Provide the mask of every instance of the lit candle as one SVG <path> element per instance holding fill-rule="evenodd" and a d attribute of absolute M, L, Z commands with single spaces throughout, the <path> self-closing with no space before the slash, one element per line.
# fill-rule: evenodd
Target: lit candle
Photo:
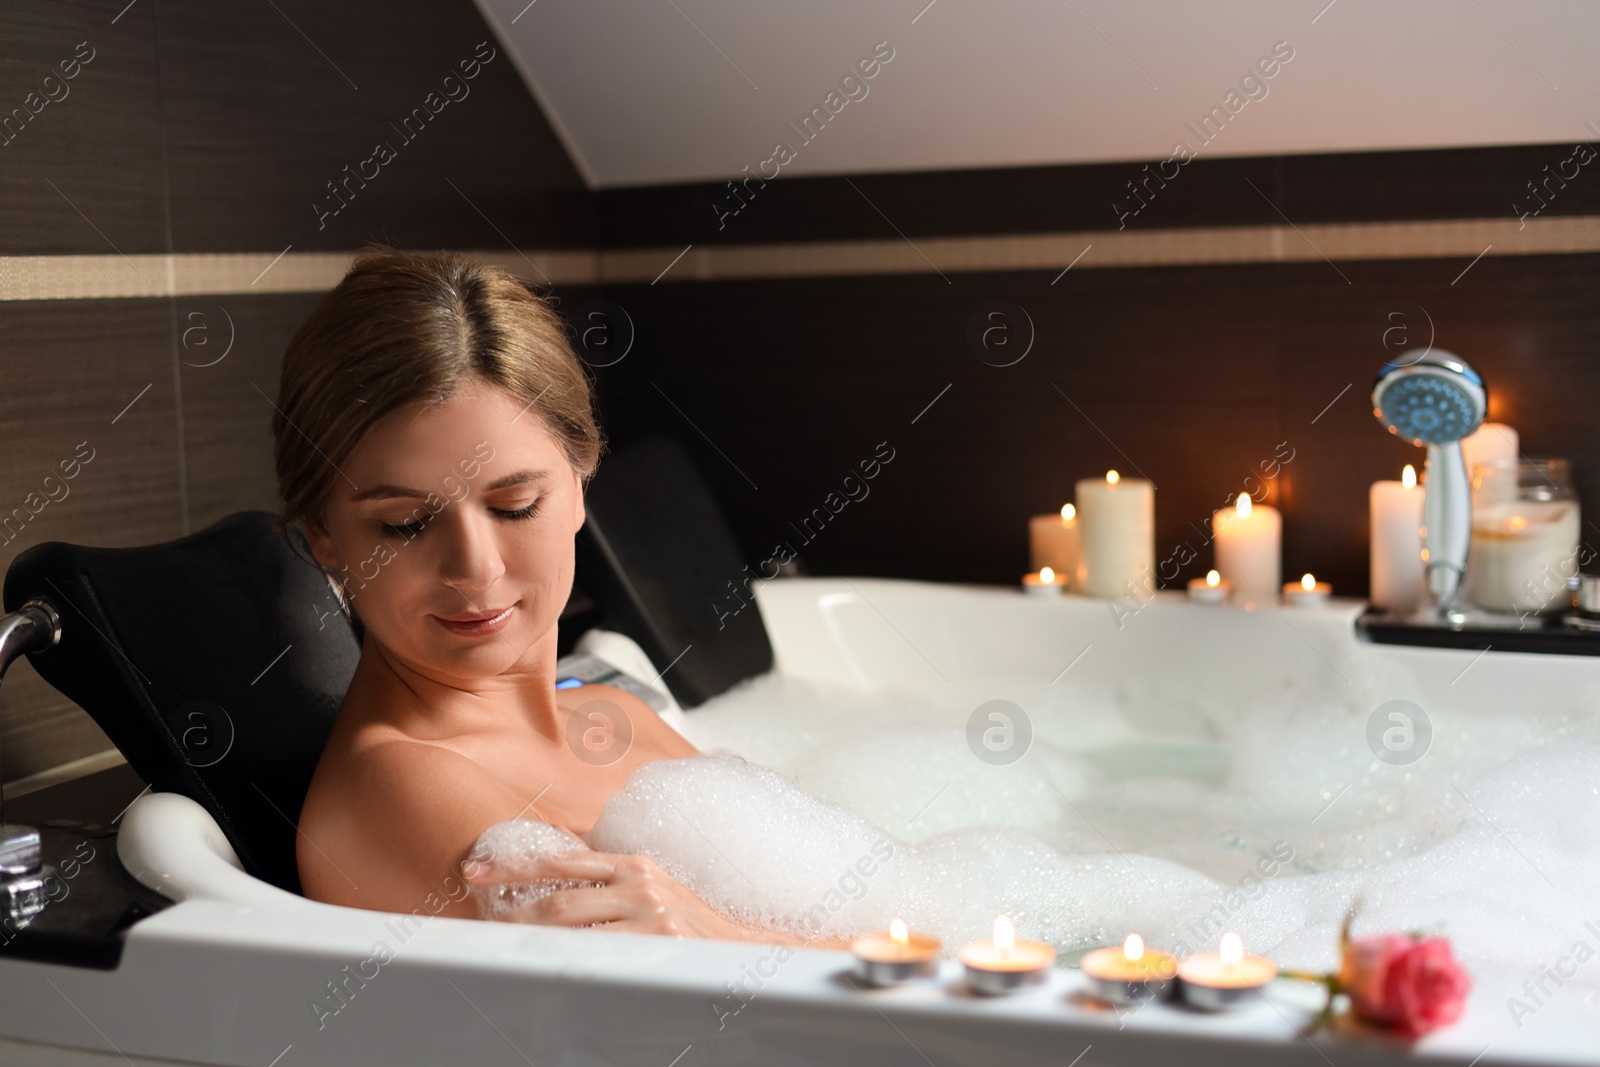
<path fill-rule="evenodd" d="M 1483 422 L 1475 432 L 1461 441 L 1468 479 L 1475 479 L 1475 469 L 1478 464 L 1509 463 L 1514 467 L 1520 457 L 1519 433 L 1513 428 L 1503 423 Z M 1504 482 L 1488 486 L 1488 495 L 1501 494 L 1499 502 L 1508 502 L 1515 499 L 1514 484 L 1510 487 L 1512 491 L 1507 494 Z M 1495 502 L 1480 491 L 1474 498 L 1474 506 Z"/>
<path fill-rule="evenodd" d="M 1010 992 L 1023 987 L 1044 982 L 1055 960 L 1055 950 L 1047 943 L 1031 940 L 1016 940 L 1010 919 L 1003 915 L 995 919 L 992 940 L 980 940 L 968 943 L 959 951 L 959 957 L 965 968 L 966 982 L 976 992 L 995 994 Z"/>
<path fill-rule="evenodd" d="M 891 922 L 889 934 L 872 934 L 857 939 L 851 946 L 856 958 L 856 974 L 869 984 L 883 986 L 931 977 L 937 973 L 940 941 L 929 935 L 910 932 L 902 919 L 896 918 Z"/>
<path fill-rule="evenodd" d="M 1222 1010 L 1246 1004 L 1253 994 L 1274 979 L 1278 973 L 1276 965 L 1262 957 L 1245 955 L 1238 934 L 1230 932 L 1223 935 L 1218 952 L 1197 954 L 1182 963 L 1178 972 L 1182 997 L 1190 1005 L 1209 1010 Z"/>
<path fill-rule="evenodd" d="M 1139 934 L 1129 934 L 1122 947 L 1108 947 L 1095 950 L 1082 957 L 1081 968 L 1090 981 L 1090 988 L 1097 997 L 1113 1003 L 1124 1004 L 1155 998 L 1163 993 L 1177 972 L 1177 958 L 1168 952 L 1146 948 Z"/>
<path fill-rule="evenodd" d="M 1427 599 L 1421 535 L 1423 491 L 1418 485 L 1415 468 L 1407 463 L 1400 481 L 1385 480 L 1372 483 L 1369 495 L 1370 517 L 1370 602 L 1375 606 L 1395 613 L 1409 613 Z"/>
<path fill-rule="evenodd" d="M 1064 583 L 1058 580 L 1057 575 L 1051 567 L 1045 566 L 1036 574 L 1027 574 L 1022 578 L 1024 592 L 1030 595 L 1035 595 L 1053 597 L 1059 596 L 1064 588 Z"/>
<path fill-rule="evenodd" d="M 1222 604 L 1227 602 L 1233 587 L 1231 582 L 1221 578 L 1217 569 L 1211 569 L 1204 578 L 1191 579 L 1188 584 L 1188 593 L 1191 601 L 1210 604 Z"/>
<path fill-rule="evenodd" d="M 1079 579 L 1081 555 L 1079 530 L 1075 506 L 1068 502 L 1057 514 L 1034 516 L 1029 525 L 1031 566 L 1036 572 L 1048 566 L 1054 571 L 1064 590 L 1071 590 Z"/>
<path fill-rule="evenodd" d="M 1312 607 L 1326 604 L 1333 590 L 1329 583 L 1317 582 L 1311 573 L 1305 573 L 1298 582 L 1285 584 L 1283 590 L 1285 601 L 1290 607 Z"/>
<path fill-rule="evenodd" d="M 1248 493 L 1240 492 L 1233 508 L 1214 512 L 1215 552 L 1217 569 L 1231 578 L 1236 585 L 1238 602 L 1247 607 L 1270 604 L 1281 583 L 1281 517 L 1276 509 L 1266 505 L 1255 505 Z"/>
<path fill-rule="evenodd" d="M 1102 479 L 1082 479 L 1075 484 L 1081 549 L 1082 581 L 1077 590 L 1088 595 L 1109 598 L 1124 598 L 1135 595 L 1145 599 L 1155 582 L 1154 515 L 1154 488 L 1148 480 L 1122 477 L 1113 469 Z"/>

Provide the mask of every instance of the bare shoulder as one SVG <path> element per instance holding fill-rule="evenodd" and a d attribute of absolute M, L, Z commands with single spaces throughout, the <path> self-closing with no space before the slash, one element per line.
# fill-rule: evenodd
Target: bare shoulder
<path fill-rule="evenodd" d="M 302 811 L 297 840 L 297 861 L 305 895 L 328 903 L 395 911 L 412 911 L 430 894 L 447 893 L 455 905 L 441 914 L 470 914 L 463 891 L 451 896 L 450 887 L 459 883 L 460 866 L 485 826 L 514 816 L 527 800 L 466 756 L 440 746 L 397 737 L 329 753 L 332 758 L 320 763 Z"/>
<path fill-rule="evenodd" d="M 643 747 L 660 755 L 670 757 L 696 755 L 700 751 L 639 697 L 627 691 L 606 684 L 591 684 L 572 690 L 565 691 L 575 703 L 574 712 L 581 710 L 584 703 L 598 699 L 619 707 L 624 713 L 633 731 L 634 746 Z"/>

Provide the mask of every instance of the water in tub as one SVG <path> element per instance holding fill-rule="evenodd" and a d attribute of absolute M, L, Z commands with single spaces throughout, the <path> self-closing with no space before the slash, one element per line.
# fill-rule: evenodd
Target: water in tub
<path fill-rule="evenodd" d="M 1153 672 L 1098 692 L 1044 685 L 1022 703 L 1036 733 L 1024 758 L 1002 766 L 976 759 L 966 736 L 971 703 L 839 688 L 768 675 L 745 683 L 690 713 L 691 738 L 708 756 L 647 763 L 609 801 L 586 841 L 527 820 L 487 830 L 499 856 L 580 847 L 646 854 L 725 914 L 806 935 L 833 937 L 884 929 L 896 915 L 954 947 L 987 933 L 997 913 L 1011 915 L 1018 935 L 1046 940 L 1065 953 L 1119 941 L 1130 930 L 1181 954 L 1211 950 L 1226 929 L 1286 968 L 1334 969 L 1338 925 L 1355 897 L 1364 901 L 1355 931 L 1431 930 L 1447 934 L 1497 1012 L 1508 996 L 1534 1011 L 1551 996 L 1600 998 L 1600 746 L 1593 693 L 1573 694 L 1571 715 L 1435 715 L 1428 757 L 1403 767 L 1375 759 L 1364 730 L 1373 707 L 1400 693 L 1422 698 L 1402 668 L 1370 662 L 1285 675 L 1245 696 L 1204 695 Z M 489 915 L 550 889 L 526 886 L 479 898 Z M 1522 987 L 1561 960 L 1562 982 Z"/>

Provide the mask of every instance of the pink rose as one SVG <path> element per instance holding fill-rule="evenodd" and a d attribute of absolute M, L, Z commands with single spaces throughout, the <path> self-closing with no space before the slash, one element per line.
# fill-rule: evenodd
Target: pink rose
<path fill-rule="evenodd" d="M 1394 1029 L 1413 1038 L 1455 1021 L 1461 1014 L 1472 982 L 1453 956 L 1448 940 L 1437 937 L 1419 939 L 1406 935 L 1379 935 L 1350 941 L 1345 948 L 1338 979 L 1340 989 L 1350 996 L 1353 1012 L 1362 1019 Z"/>

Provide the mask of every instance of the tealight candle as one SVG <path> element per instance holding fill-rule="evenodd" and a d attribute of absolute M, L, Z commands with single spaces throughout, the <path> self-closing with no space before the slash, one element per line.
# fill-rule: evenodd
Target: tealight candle
<path fill-rule="evenodd" d="M 1177 973 L 1177 959 L 1171 953 L 1146 948 L 1141 937 L 1135 933 L 1129 935 L 1122 946 L 1097 949 L 1084 956 L 1080 967 L 1089 980 L 1091 989 L 1098 998 L 1117 1004 L 1126 1004 L 1155 998 L 1163 992 Z"/>
<path fill-rule="evenodd" d="M 1036 571 L 1049 567 L 1054 571 L 1064 591 L 1072 590 L 1081 580 L 1081 556 L 1079 531 L 1075 505 L 1068 503 L 1063 506 L 1058 514 L 1043 515 L 1031 517 L 1029 526 L 1031 567 Z"/>
<path fill-rule="evenodd" d="M 1191 601 L 1210 604 L 1222 604 L 1227 602 L 1232 592 L 1232 583 L 1222 578 L 1217 570 L 1211 569 L 1204 578 L 1191 579 L 1188 584 L 1188 593 Z"/>
<path fill-rule="evenodd" d="M 1055 950 L 1047 943 L 1031 940 L 1016 941 L 1012 924 L 1007 916 L 1001 915 L 995 920 L 992 940 L 978 940 L 963 946 L 958 955 L 965 968 L 966 983 L 973 991 L 990 994 L 1007 993 L 1023 987 L 1043 983 L 1052 968 L 1056 955 Z"/>
<path fill-rule="evenodd" d="M 937 973 L 941 942 L 933 936 L 910 932 L 902 919 L 896 918 L 891 922 L 889 933 L 865 935 L 851 944 L 856 960 L 856 974 L 870 985 L 884 986 L 931 977 Z"/>
<path fill-rule="evenodd" d="M 1064 582 L 1059 581 L 1055 572 L 1051 567 L 1047 566 L 1041 569 L 1039 573 L 1024 575 L 1023 580 L 1024 592 L 1031 595 L 1058 597 L 1064 588 Z"/>
<path fill-rule="evenodd" d="M 1281 516 L 1276 509 L 1266 505 L 1255 505 L 1248 493 L 1240 492 L 1233 508 L 1219 510 L 1213 514 L 1216 565 L 1218 570 L 1229 575 L 1237 587 L 1237 601 L 1245 606 L 1266 605 L 1281 582 Z"/>
<path fill-rule="evenodd" d="M 1118 599 L 1145 595 L 1139 591 L 1155 583 L 1154 486 L 1146 479 L 1124 478 L 1113 469 L 1102 479 L 1089 478 L 1077 481 L 1075 487 L 1081 543 L 1081 579 L 1077 591 L 1090 596 Z"/>
<path fill-rule="evenodd" d="M 1310 607 L 1326 604 L 1333 590 L 1329 583 L 1315 581 L 1313 574 L 1305 573 L 1298 583 L 1286 583 L 1283 588 L 1284 596 L 1288 605 L 1292 607 Z"/>
<path fill-rule="evenodd" d="M 1186 1003 L 1202 1009 L 1218 1011 L 1240 1006 L 1250 1000 L 1251 995 L 1273 980 L 1278 972 L 1276 965 L 1262 957 L 1245 955 L 1241 940 L 1236 933 L 1228 932 L 1222 937 L 1218 952 L 1197 954 L 1184 961 L 1178 971 L 1181 994 Z"/>

